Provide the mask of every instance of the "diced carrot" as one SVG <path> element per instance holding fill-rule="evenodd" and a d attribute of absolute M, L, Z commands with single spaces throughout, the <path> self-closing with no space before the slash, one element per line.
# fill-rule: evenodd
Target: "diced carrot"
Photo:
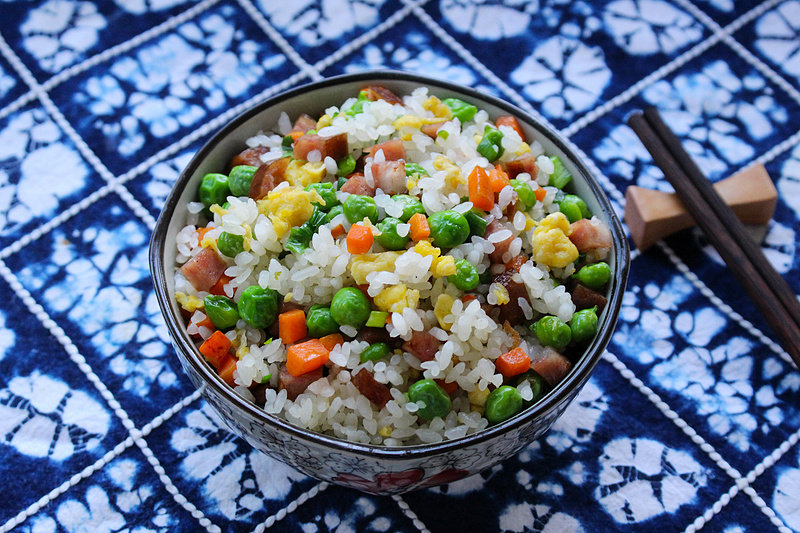
<path fill-rule="evenodd" d="M 234 379 L 233 372 L 236 368 L 238 360 L 235 356 L 228 355 L 228 357 L 224 359 L 220 366 L 218 370 L 218 374 L 226 383 L 232 387 L 236 386 Z"/>
<path fill-rule="evenodd" d="M 279 336 L 284 344 L 291 344 L 306 337 L 307 331 L 306 317 L 303 309 L 294 309 L 278 314 L 278 321 Z"/>
<path fill-rule="evenodd" d="M 495 362 L 495 366 L 505 378 L 509 378 L 526 372 L 530 368 L 531 360 L 526 352 L 522 348 L 518 347 L 501 355 Z"/>
<path fill-rule="evenodd" d="M 483 168 L 476 166 L 469 175 L 468 180 L 468 189 L 469 201 L 476 207 L 488 211 L 494 207 L 494 193 L 491 186 L 489 175 Z"/>
<path fill-rule="evenodd" d="M 509 176 L 500 165 L 496 165 L 493 169 L 488 172 L 490 187 L 493 193 L 498 193 L 509 184 Z"/>
<path fill-rule="evenodd" d="M 198 238 L 198 244 L 199 246 L 202 242 L 202 241 L 206 234 L 214 228 L 208 227 L 203 227 L 198 229 L 197 228 Z"/>
<path fill-rule="evenodd" d="M 346 233 L 344 226 L 340 224 L 336 226 L 336 227 L 331 229 L 331 234 L 334 239 Z"/>
<path fill-rule="evenodd" d="M 289 133 L 290 134 L 294 142 L 295 141 L 306 133 L 305 131 L 293 131 Z"/>
<path fill-rule="evenodd" d="M 231 348 L 232 344 L 225 334 L 217 329 L 198 349 L 208 362 L 218 370 L 220 365 L 224 360 L 224 356 L 228 355 Z"/>
<path fill-rule="evenodd" d="M 467 303 L 477 298 L 476 297 L 476 296 L 472 294 L 465 294 L 460 298 L 463 303 Z"/>
<path fill-rule="evenodd" d="M 322 337 L 319 340 L 330 352 L 335 346 L 343 344 L 344 340 L 341 334 L 337 333 L 333 333 Z"/>
<path fill-rule="evenodd" d="M 359 223 L 352 225 L 347 235 L 346 241 L 348 252 L 352 254 L 363 254 L 369 252 L 374 241 L 374 237 L 371 228 Z"/>
<path fill-rule="evenodd" d="M 451 382 L 447 382 L 443 379 L 436 379 L 435 382 L 446 391 L 448 395 L 452 395 L 458 388 L 458 385 L 456 381 Z"/>
<path fill-rule="evenodd" d="M 287 358 L 286 363 L 288 372 L 295 377 L 299 376 L 317 369 L 325 364 L 328 360 L 330 350 L 318 339 L 312 339 L 301 343 L 290 345 L 287 351 Z"/>
<path fill-rule="evenodd" d="M 525 140 L 525 136 L 523 131 L 516 118 L 512 116 L 508 115 L 498 116 L 495 121 L 495 125 L 499 128 L 499 127 L 504 125 L 510 127 L 515 130 L 523 141 Z"/>
<path fill-rule="evenodd" d="M 546 197 L 546 192 L 544 188 L 540 187 L 534 191 L 535 196 L 538 201 L 540 202 L 544 201 L 545 195 Z"/>
<path fill-rule="evenodd" d="M 224 285 L 230 282 L 233 278 L 224 274 L 222 274 L 220 278 L 209 290 L 210 293 L 214 295 L 225 295 L 224 289 Z"/>
<path fill-rule="evenodd" d="M 410 229 L 410 235 L 413 242 L 418 242 L 430 236 L 430 227 L 426 216 L 421 213 L 416 213 L 409 219 Z"/>
<path fill-rule="evenodd" d="M 203 320 L 199 321 L 196 325 L 199 327 L 205 327 L 211 330 L 215 330 L 215 326 L 211 320 L 207 315 Z"/>

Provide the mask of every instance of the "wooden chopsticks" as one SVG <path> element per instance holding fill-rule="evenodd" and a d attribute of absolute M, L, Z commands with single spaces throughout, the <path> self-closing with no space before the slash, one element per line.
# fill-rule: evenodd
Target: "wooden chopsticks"
<path fill-rule="evenodd" d="M 649 108 L 642 112 L 635 112 L 628 118 L 628 124 L 637 135 L 674 188 L 676 193 L 711 243 L 716 249 L 778 337 L 782 346 L 792 358 L 796 366 L 800 369 L 800 305 L 794 292 L 767 260 L 758 244 L 754 242 L 733 212 L 725 203 L 682 146 L 680 141 L 664 122 L 656 108 Z"/>

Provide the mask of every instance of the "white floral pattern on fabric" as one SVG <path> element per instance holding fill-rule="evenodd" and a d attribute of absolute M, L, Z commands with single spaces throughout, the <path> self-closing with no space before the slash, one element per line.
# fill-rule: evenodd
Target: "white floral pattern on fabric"
<path fill-rule="evenodd" d="M 703 34 L 702 26 L 687 14 L 668 2 L 649 0 L 615 0 L 606 5 L 603 15 L 606 26 L 617 44 L 627 52 L 636 55 L 648 55 L 656 53 L 671 54 L 700 39 Z"/>
<path fill-rule="evenodd" d="M 456 31 L 469 34 L 476 39 L 487 40 L 495 40 L 517 36 L 523 34 L 527 29 L 532 19 L 539 12 L 539 5 L 538 1 L 530 2 L 521 2 L 517 0 L 500 0 L 479 3 L 468 0 L 440 0 L 440 9 L 445 19 Z"/>
<path fill-rule="evenodd" d="M 770 11 L 760 17 L 755 26 L 757 37 L 755 47 L 765 55 L 785 72 L 800 81 L 800 16 L 800 0 L 790 0 L 780 4 Z"/>

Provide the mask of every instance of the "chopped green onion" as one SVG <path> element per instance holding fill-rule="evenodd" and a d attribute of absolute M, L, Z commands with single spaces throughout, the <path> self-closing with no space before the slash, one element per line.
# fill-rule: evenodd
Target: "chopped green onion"
<path fill-rule="evenodd" d="M 378 311 L 371 311 L 366 323 L 366 327 L 381 327 L 385 326 L 388 316 L 388 312 Z"/>

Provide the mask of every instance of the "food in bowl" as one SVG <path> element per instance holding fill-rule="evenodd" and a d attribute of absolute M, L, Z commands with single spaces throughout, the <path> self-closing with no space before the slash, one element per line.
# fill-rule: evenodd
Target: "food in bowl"
<path fill-rule="evenodd" d="M 401 97 L 381 86 L 371 85 L 317 117 L 282 115 L 271 131 L 252 136 L 226 167 L 202 176 L 195 202 L 188 203 L 185 227 L 176 235 L 175 296 L 185 314 L 187 333 L 196 339 L 200 353 L 239 394 L 295 425 L 354 442 L 390 446 L 426 444 L 461 438 L 513 417 L 539 400 L 565 377 L 595 336 L 613 272 L 605 260 L 612 246 L 611 232 L 568 187 L 572 177 L 558 157 L 548 155 L 537 141 L 526 142 L 524 132 L 513 115 L 494 116 L 461 99 L 435 96 L 423 86 Z"/>

